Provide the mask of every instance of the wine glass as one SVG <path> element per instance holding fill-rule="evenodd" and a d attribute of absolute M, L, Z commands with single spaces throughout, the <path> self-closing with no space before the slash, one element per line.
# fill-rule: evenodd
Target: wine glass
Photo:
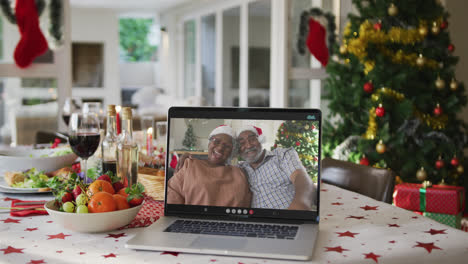
<path fill-rule="evenodd" d="M 100 123 L 100 127 L 102 128 L 104 127 L 104 123 L 103 125 L 105 114 L 104 116 L 104 111 L 101 107 L 101 103 L 99 102 L 86 102 L 83 104 L 83 108 L 82 111 L 84 114 L 89 113 L 95 113 L 98 117 Z"/>
<path fill-rule="evenodd" d="M 63 120 L 68 127 L 69 123 L 70 115 L 75 112 L 79 110 L 81 106 L 81 99 L 76 97 L 66 97 L 64 103 L 62 110 L 62 116 Z"/>
<path fill-rule="evenodd" d="M 86 114 L 82 113 L 72 113 L 70 117 L 69 130 L 69 143 L 71 148 L 74 153 L 80 157 L 83 161 L 83 166 L 82 170 L 86 177 L 87 165 L 87 159 L 94 154 L 98 147 L 100 142 L 100 132 L 99 121 L 97 115 L 93 113 Z"/>

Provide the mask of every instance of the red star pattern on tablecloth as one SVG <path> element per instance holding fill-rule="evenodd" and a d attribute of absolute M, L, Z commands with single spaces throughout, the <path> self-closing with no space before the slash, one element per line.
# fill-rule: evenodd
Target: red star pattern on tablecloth
<path fill-rule="evenodd" d="M 388 224 L 388 227 L 401 227 L 397 224 Z"/>
<path fill-rule="evenodd" d="M 56 253 L 63 253 L 63 251 L 61 250 L 57 250 Z"/>
<path fill-rule="evenodd" d="M 379 206 L 371 206 L 367 205 L 363 207 L 359 207 L 362 209 L 367 211 L 370 210 L 377 210 L 377 207 Z"/>
<path fill-rule="evenodd" d="M 103 257 L 108 258 L 112 257 L 115 258 L 118 256 L 113 253 L 111 253 L 107 255 L 102 255 Z"/>
<path fill-rule="evenodd" d="M 425 248 L 430 254 L 433 249 L 437 249 L 442 250 L 442 248 L 440 248 L 436 246 L 435 246 L 433 242 L 429 243 L 425 243 L 419 242 L 416 241 L 417 245 L 413 246 L 413 248 L 416 247 L 420 247 Z"/>
<path fill-rule="evenodd" d="M 347 218 L 351 218 L 360 220 L 363 219 L 367 219 L 363 216 L 351 216 L 353 215 L 346 217 Z"/>
<path fill-rule="evenodd" d="M 165 254 L 169 255 L 172 255 L 177 257 L 180 253 L 179 252 L 175 252 L 165 251 L 160 254 L 161 255 L 167 255 Z"/>
<path fill-rule="evenodd" d="M 393 244 L 397 242 L 394 240 L 390 241 L 387 243 L 392 243 Z"/>
<path fill-rule="evenodd" d="M 107 234 L 109 235 L 105 238 L 119 238 L 127 235 L 124 233 L 119 233 L 117 234 Z"/>
<path fill-rule="evenodd" d="M 72 235 L 66 235 L 62 233 L 58 233 L 60 234 L 52 235 L 47 235 L 49 236 L 48 240 L 53 239 L 65 239 L 65 237 L 70 236 Z"/>
<path fill-rule="evenodd" d="M 0 220 L 1 221 L 3 221 L 5 223 L 20 223 L 21 220 L 19 219 L 6 218 L 8 219 Z"/>
<path fill-rule="evenodd" d="M 378 262 L 378 258 L 382 256 L 381 255 L 377 255 L 372 252 L 368 253 L 362 254 L 366 256 L 365 257 L 364 259 L 373 259 L 377 264 Z"/>
<path fill-rule="evenodd" d="M 339 205 L 337 206 L 342 205 L 343 205 L 343 203 L 337 202 L 330 204 L 333 205 Z"/>
<path fill-rule="evenodd" d="M 423 231 L 426 233 L 430 233 L 431 235 L 442 234 L 448 234 L 444 232 L 448 229 L 446 229 L 436 230 L 431 228 L 429 231 Z"/>
<path fill-rule="evenodd" d="M 79 255 L 83 255 L 87 253 L 85 252 L 79 252 Z"/>
<path fill-rule="evenodd" d="M 350 251 L 347 249 L 345 249 L 340 246 L 336 246 L 338 247 L 326 247 L 325 246 L 326 250 L 325 252 L 329 252 L 333 251 L 335 252 L 342 253 L 344 251 Z"/>
<path fill-rule="evenodd" d="M 418 219 L 420 217 L 416 216 L 413 216 L 412 219 Z"/>
<path fill-rule="evenodd" d="M 355 236 L 356 235 L 360 233 L 353 233 L 349 231 L 345 231 L 347 232 L 335 232 L 340 235 L 337 237 L 350 237 L 354 238 Z"/>
<path fill-rule="evenodd" d="M 47 263 L 42 259 L 40 260 L 29 260 L 31 261 L 26 264 L 38 264 Z"/>
<path fill-rule="evenodd" d="M 0 251 L 4 251 L 4 256 L 5 254 L 16 253 L 25 253 L 21 251 L 25 249 L 23 248 L 16 248 L 9 246 L 8 247 L 4 249 L 0 249 Z"/>
<path fill-rule="evenodd" d="M 23 231 L 33 231 L 38 230 L 38 228 L 27 228 Z"/>
<path fill-rule="evenodd" d="M 327 192 L 329 190 L 327 189 L 321 189 L 322 192 Z"/>
<path fill-rule="evenodd" d="M 217 260 L 215 259 L 210 259 L 210 262 L 217 262 Z"/>

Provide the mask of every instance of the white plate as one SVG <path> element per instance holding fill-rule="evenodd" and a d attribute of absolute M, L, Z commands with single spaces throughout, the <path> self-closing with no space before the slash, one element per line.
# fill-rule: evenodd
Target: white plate
<path fill-rule="evenodd" d="M 41 191 L 43 192 L 38 191 L 42 188 L 24 188 L 10 187 L 5 181 L 3 176 L 0 176 L 0 192 L 7 193 L 49 193 L 52 191 Z"/>

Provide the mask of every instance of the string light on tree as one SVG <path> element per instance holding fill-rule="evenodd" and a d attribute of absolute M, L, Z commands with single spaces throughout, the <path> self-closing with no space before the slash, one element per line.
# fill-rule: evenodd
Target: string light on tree
<path fill-rule="evenodd" d="M 418 28 L 418 32 L 421 36 L 425 37 L 428 33 L 428 31 L 427 26 L 423 25 L 422 25 Z"/>
<path fill-rule="evenodd" d="M 392 3 L 391 3 L 387 11 L 389 12 L 387 13 L 391 16 L 396 16 L 398 13 L 398 8 Z"/>
<path fill-rule="evenodd" d="M 376 116 L 381 117 L 383 117 L 385 114 L 385 108 L 381 105 L 383 104 L 378 104 L 380 105 L 376 108 L 375 112 L 376 114 Z"/>
<path fill-rule="evenodd" d="M 438 76 L 438 77 L 435 82 L 435 85 L 438 90 L 442 90 L 445 86 L 445 81 Z"/>
<path fill-rule="evenodd" d="M 422 182 L 426 180 L 427 178 L 427 173 L 424 168 L 425 167 L 421 167 L 416 173 L 416 177 L 417 179 L 418 180 Z"/>
<path fill-rule="evenodd" d="M 453 77 L 450 83 L 450 90 L 452 91 L 456 91 L 458 87 L 458 83 L 457 82 Z"/>
<path fill-rule="evenodd" d="M 437 35 L 440 33 L 440 28 L 437 23 L 438 22 L 434 21 L 432 26 L 431 29 L 432 34 Z"/>
<path fill-rule="evenodd" d="M 436 108 L 434 108 L 433 112 L 435 116 L 440 116 L 443 112 L 443 111 L 439 103 L 437 103 Z"/>
<path fill-rule="evenodd" d="M 380 154 L 382 154 L 386 152 L 386 146 L 381 139 L 376 145 L 376 151 Z"/>

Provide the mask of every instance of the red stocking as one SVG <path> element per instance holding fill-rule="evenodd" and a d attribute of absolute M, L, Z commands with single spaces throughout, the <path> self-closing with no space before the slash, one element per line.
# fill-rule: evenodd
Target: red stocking
<path fill-rule="evenodd" d="M 326 32 L 324 27 L 318 22 L 311 18 L 309 20 L 309 30 L 306 42 L 308 48 L 311 53 L 324 67 L 327 65 L 329 56 L 328 51 L 325 40 Z"/>
<path fill-rule="evenodd" d="M 35 4 L 35 0 L 17 0 L 15 9 L 17 22 L 21 36 L 21 38 L 14 52 L 14 58 L 17 65 L 21 68 L 25 68 L 29 66 L 36 57 L 41 55 L 48 50 L 47 42 L 39 27 L 39 20 L 37 10 Z"/>

